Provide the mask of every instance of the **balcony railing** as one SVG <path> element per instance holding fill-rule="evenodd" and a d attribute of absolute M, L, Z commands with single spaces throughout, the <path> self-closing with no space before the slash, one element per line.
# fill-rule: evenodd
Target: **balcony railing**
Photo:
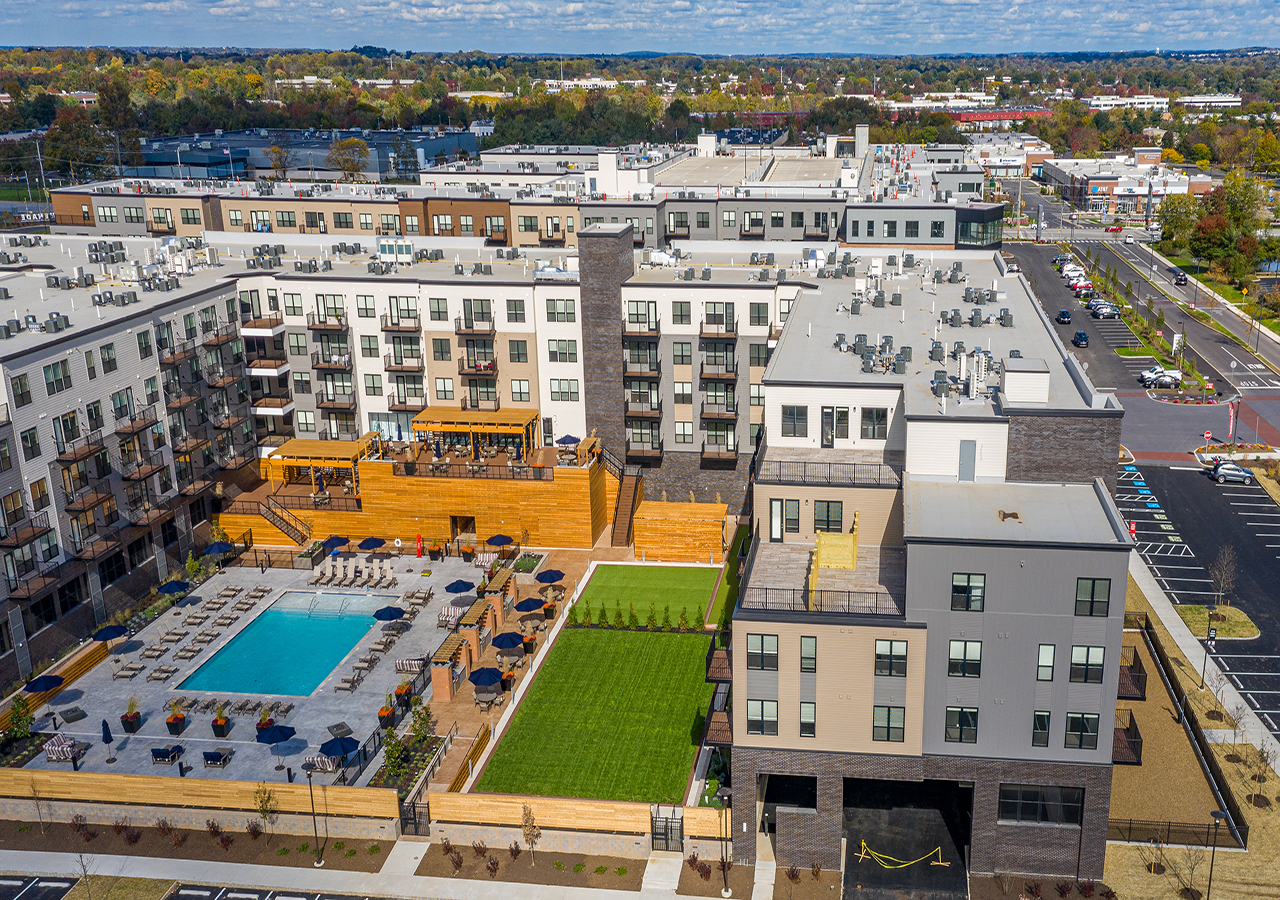
<path fill-rule="evenodd" d="M 414 463 L 396 463 L 393 470 L 396 475 L 418 477 L 459 478 L 489 480 L 526 480 L 547 481 L 554 480 L 554 467 L 489 465 L 485 466 L 479 463 L 445 463 L 424 464 Z"/>
<path fill-rule="evenodd" d="M 393 332 L 411 332 L 416 333 L 421 331 L 421 321 L 417 313 L 400 313 L 395 315 L 385 314 L 381 315 L 381 330 Z"/>
<path fill-rule="evenodd" d="M 669 223 L 665 230 L 666 235 L 677 237 L 688 237 L 690 233 L 690 227 L 687 221 L 683 222 L 678 221 L 673 223 Z"/>
<path fill-rule="evenodd" d="M 627 335 L 655 335 L 659 333 L 660 329 L 660 319 L 656 317 L 639 321 L 624 320 L 623 325 L 623 332 Z"/>
<path fill-rule="evenodd" d="M 627 440 L 625 453 L 628 458 L 649 459 L 657 459 L 663 456 L 663 441 L 659 439 L 651 441 L 639 441 Z"/>
<path fill-rule="evenodd" d="M 73 555 L 78 559 L 86 561 L 95 561 L 103 558 L 121 549 L 122 545 L 122 534 L 119 528 L 95 529 L 92 534 L 71 534 L 71 540 Z"/>
<path fill-rule="evenodd" d="M 732 461 L 737 459 L 738 455 L 737 445 L 733 444 L 725 444 L 702 442 L 701 455 L 703 459 L 713 461 Z"/>
<path fill-rule="evenodd" d="M 462 335 L 493 336 L 496 332 L 496 325 L 493 318 L 485 318 L 457 316 L 455 320 L 455 334 Z"/>
<path fill-rule="evenodd" d="M 149 406 L 130 415 L 127 411 L 117 414 L 115 425 L 115 434 L 119 436 L 130 436 L 138 433 L 156 424 L 157 420 L 155 406 Z"/>
<path fill-rule="evenodd" d="M 736 420 L 738 413 L 738 407 L 736 402 L 720 403 L 715 403 L 703 402 L 701 405 L 701 415 L 703 418 L 720 420 Z"/>
<path fill-rule="evenodd" d="M 706 657 L 705 680 L 710 683 L 730 683 L 732 679 L 731 648 L 727 645 L 731 634 L 726 631 L 718 631 L 713 636 L 709 644 Z"/>
<path fill-rule="evenodd" d="M 424 358 L 420 355 L 414 355 L 387 353 L 384 357 L 384 367 L 387 371 L 418 372 L 424 371 Z"/>
<path fill-rule="evenodd" d="M 1121 764 L 1142 765 L 1142 756 L 1143 740 L 1131 710 L 1118 708 L 1115 712 L 1113 736 L 1112 759 L 1113 764 Z"/>
<path fill-rule="evenodd" d="M 195 402 L 196 396 L 179 385 L 166 385 L 164 391 L 166 403 L 166 410 L 170 412 L 176 412 Z"/>
<path fill-rule="evenodd" d="M 660 375 L 661 369 L 661 362 L 656 358 L 637 361 L 633 361 L 629 359 L 624 359 L 624 374 L 629 375 L 652 376 L 656 376 Z"/>
<path fill-rule="evenodd" d="M 314 351 L 311 356 L 312 365 L 313 369 L 324 371 L 341 371 L 350 372 L 352 368 L 352 358 L 350 354 L 325 354 L 319 351 Z"/>
<path fill-rule="evenodd" d="M 905 599 L 886 592 L 817 590 L 748 586 L 741 594 L 738 608 L 774 611 L 788 611 L 843 614 L 847 615 L 901 617 L 905 616 Z"/>
<path fill-rule="evenodd" d="M 340 314 L 330 314 L 322 315 L 318 313 L 308 313 L 306 317 L 307 327 L 313 330 L 336 331 L 344 331 L 348 324 L 346 319 Z"/>
<path fill-rule="evenodd" d="M 206 347 L 216 347 L 232 341 L 237 337 L 238 331 L 235 323 L 225 323 L 205 333 L 201 338 L 202 345 Z"/>
<path fill-rule="evenodd" d="M 708 379 L 732 381 L 738 378 L 738 365 L 736 361 L 725 363 L 717 363 L 703 362 L 700 367 L 701 378 Z"/>
<path fill-rule="evenodd" d="M 460 406 L 462 410 L 474 410 L 494 412 L 499 411 L 501 402 L 496 396 L 493 400 L 477 399 L 473 400 L 467 396 L 461 399 Z"/>
<path fill-rule="evenodd" d="M 241 320 L 241 325 L 242 329 L 264 330 L 268 329 L 272 330 L 284 327 L 284 322 L 283 317 L 279 315 L 270 315 L 254 317 L 250 315 L 242 315 Z"/>
<path fill-rule="evenodd" d="M 728 319 L 721 316 L 718 321 L 703 319 L 700 324 L 700 335 L 705 338 L 735 338 L 737 334 L 737 318 Z"/>
<path fill-rule="evenodd" d="M 216 389 L 221 389 L 229 386 L 235 383 L 240 376 L 237 374 L 221 368 L 213 368 L 206 371 L 206 382 L 212 387 Z"/>
<path fill-rule="evenodd" d="M 50 562 L 32 563 L 24 566 L 25 571 L 19 571 L 14 575 L 6 574 L 9 598 L 13 600 L 28 600 L 61 583 L 72 576 L 81 574 L 84 568 L 83 563 L 78 561 L 59 562 L 55 560 Z"/>
<path fill-rule="evenodd" d="M 756 477 L 756 481 L 775 484 L 888 487 L 900 488 L 902 484 L 901 471 L 889 465 L 870 463 L 840 463 L 782 460 L 775 459 L 762 461 Z"/>
<path fill-rule="evenodd" d="M 356 395 L 352 393 L 341 393 L 325 391 L 316 393 L 316 404 L 318 408 L 333 409 L 354 409 L 356 405 Z"/>
<path fill-rule="evenodd" d="M 460 375 L 479 376 L 493 376 L 497 374 L 497 360 L 490 359 L 486 360 L 473 358 L 461 357 L 458 362 L 458 371 Z"/>
<path fill-rule="evenodd" d="M 743 237 L 763 237 L 765 233 L 765 226 L 763 221 L 744 220 L 740 228 L 740 235 Z"/>
<path fill-rule="evenodd" d="M 23 509 L 21 517 L 15 517 L 13 522 L 0 521 L 0 547 L 14 548 L 23 546 L 52 530 L 49 514 L 47 510 L 27 516 Z"/>
<path fill-rule="evenodd" d="M 627 400 L 625 404 L 625 415 L 630 417 L 647 418 L 658 418 L 661 414 L 661 401 L 656 399 L 636 401 Z"/>
<path fill-rule="evenodd" d="M 327 422 L 319 431 L 318 436 L 319 440 L 353 440 L 363 434 L 355 422 Z"/>
<path fill-rule="evenodd" d="M 160 348 L 159 353 L 159 361 L 162 366 L 176 365 L 195 357 L 198 344 L 193 340 L 183 340 L 171 346 Z"/>
<path fill-rule="evenodd" d="M 63 490 L 64 508 L 67 513 L 76 514 L 83 513 L 95 508 L 108 500 L 113 496 L 109 479 L 103 478 L 82 485 L 78 479 L 73 482 L 71 491 Z"/>
<path fill-rule="evenodd" d="M 388 398 L 388 407 L 389 411 L 406 412 L 419 412 L 426 408 L 427 400 L 425 396 L 415 396 L 396 394 L 390 394 Z"/>
<path fill-rule="evenodd" d="M 130 453 L 123 459 L 120 470 L 121 478 L 127 481 L 141 481 L 160 471 L 163 466 L 163 457 L 158 453 L 143 452 L 141 453 Z"/>
<path fill-rule="evenodd" d="M 57 462 L 64 465 L 70 465 L 88 458 L 101 451 L 105 448 L 101 430 L 95 430 L 73 440 L 63 442 L 58 448 Z"/>
<path fill-rule="evenodd" d="M 1141 658 L 1135 646 L 1129 646 L 1122 649 L 1121 663 L 1117 695 L 1119 699 L 1140 700 L 1146 700 L 1146 690 L 1147 674 Z"/>

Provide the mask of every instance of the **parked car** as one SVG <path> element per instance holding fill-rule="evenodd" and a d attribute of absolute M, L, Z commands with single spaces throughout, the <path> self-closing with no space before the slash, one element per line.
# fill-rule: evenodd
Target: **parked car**
<path fill-rule="evenodd" d="M 1009 262 L 1006 267 L 1006 273 L 1019 273 L 1021 270 L 1019 265 L 1015 262 Z"/>
<path fill-rule="evenodd" d="M 1166 373 L 1157 377 L 1148 383 L 1148 387 L 1156 389 L 1162 389 L 1169 390 L 1181 387 L 1181 378 L 1169 373 Z"/>
<path fill-rule="evenodd" d="M 1159 383 L 1164 382 L 1159 386 L 1170 387 L 1180 387 L 1183 380 L 1183 373 L 1175 369 L 1163 369 L 1158 366 L 1144 372 L 1138 377 L 1145 386 L 1155 386 Z"/>
<path fill-rule="evenodd" d="M 1073 290 L 1092 290 L 1093 286 L 1091 282 L 1088 278 L 1081 278 L 1070 282 L 1068 286 Z"/>
<path fill-rule="evenodd" d="M 1153 380 L 1168 371 L 1163 367 L 1158 364 L 1138 373 L 1137 379 L 1144 384 L 1149 380 Z"/>
<path fill-rule="evenodd" d="M 1116 319 L 1120 318 L 1119 312 L 1115 307 L 1107 305 L 1101 305 L 1094 308 L 1091 315 L 1095 319 Z"/>
<path fill-rule="evenodd" d="M 1107 226 L 1104 230 L 1108 233 L 1117 233 L 1122 232 L 1125 228 L 1121 225 L 1117 224 L 1115 225 Z"/>
<path fill-rule="evenodd" d="M 1080 348 L 1087 348 L 1089 345 L 1089 339 L 1085 331 L 1079 329 L 1072 338 L 1072 344 Z"/>
<path fill-rule="evenodd" d="M 1083 302 L 1094 298 L 1095 295 L 1092 288 L 1080 288 L 1075 291 L 1075 297 Z"/>
<path fill-rule="evenodd" d="M 1183 286 L 1188 283 L 1188 277 L 1185 272 L 1179 271 L 1174 275 L 1174 285 Z"/>
<path fill-rule="evenodd" d="M 1254 472 L 1233 462 L 1224 461 L 1216 464 L 1211 471 L 1211 477 L 1220 484 L 1230 481 L 1250 485 L 1255 481 Z"/>
<path fill-rule="evenodd" d="M 1126 244 L 1135 244 L 1135 240 L 1134 235 L 1130 234 L 1126 235 L 1123 242 Z"/>
<path fill-rule="evenodd" d="M 1058 266 L 1072 259 L 1071 254 L 1060 254 L 1052 257 L 1052 263 L 1054 266 Z"/>
<path fill-rule="evenodd" d="M 1072 316 L 1070 311 L 1065 309 L 1060 310 L 1055 319 L 1058 324 L 1070 324 L 1072 320 Z"/>
<path fill-rule="evenodd" d="M 1115 306 L 1110 301 L 1100 296 L 1093 296 L 1085 304 L 1085 308 L 1091 312 L 1095 309 L 1101 306 Z"/>

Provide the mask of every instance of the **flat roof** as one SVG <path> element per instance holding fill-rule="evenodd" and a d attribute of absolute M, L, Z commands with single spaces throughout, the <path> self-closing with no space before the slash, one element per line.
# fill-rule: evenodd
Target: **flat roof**
<path fill-rule="evenodd" d="M 434 407 L 430 407 L 415 416 L 411 423 L 411 429 L 420 432 L 434 431 L 443 432 L 485 432 L 521 434 L 537 420 L 539 413 L 537 409 L 515 409 L 491 411 L 481 410 L 444 410 Z"/>
<path fill-rule="evenodd" d="M 906 476 L 903 495 L 904 537 L 908 542 L 929 540 L 1034 543 L 1129 546 L 1132 542 L 1100 479 L 1091 484 L 972 483 L 925 481 Z"/>
<path fill-rule="evenodd" d="M 749 173 L 763 162 L 763 158 L 748 154 L 738 157 L 692 157 L 680 160 L 657 173 L 654 178 L 654 184 L 661 186 L 688 186 L 701 187 L 721 185 L 740 184 Z"/>
<path fill-rule="evenodd" d="M 776 158 L 765 179 L 765 183 L 803 184 L 818 187 L 833 187 L 838 186 L 844 166 L 844 159 L 811 158 Z"/>
<path fill-rule="evenodd" d="M 368 432 L 354 442 L 293 438 L 270 453 L 268 458 L 282 462 L 292 461 L 303 464 L 351 463 L 359 460 L 378 439 L 378 432 Z"/>

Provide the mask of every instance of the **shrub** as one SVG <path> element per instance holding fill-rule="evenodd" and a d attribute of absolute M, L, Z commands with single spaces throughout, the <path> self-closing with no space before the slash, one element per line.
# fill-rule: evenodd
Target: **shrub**
<path fill-rule="evenodd" d="M 697 852 L 690 854 L 686 860 L 686 862 L 691 869 L 696 871 L 697 870 L 699 858 Z"/>
<path fill-rule="evenodd" d="M 486 866 L 486 868 L 491 878 L 496 876 L 499 870 L 499 864 L 496 857 L 489 857 Z"/>
<path fill-rule="evenodd" d="M 282 857 L 288 855 L 290 851 L 287 847 L 280 847 L 277 851 L 277 855 Z"/>
<path fill-rule="evenodd" d="M 822 873 L 822 868 L 819 862 L 816 859 L 811 866 L 812 877 L 816 880 L 820 878 Z"/>
<path fill-rule="evenodd" d="M 573 867 L 573 871 L 576 873 L 580 873 L 584 871 L 586 866 L 584 862 L 580 862 Z"/>
<path fill-rule="evenodd" d="M 687 608 L 682 608 L 678 621 L 677 627 L 680 632 L 685 632 L 689 630 L 689 620 L 687 612 Z"/>
<path fill-rule="evenodd" d="M 157 819 L 154 828 L 163 836 L 169 836 L 173 833 L 174 829 L 171 823 L 166 818 L 162 817 Z"/>
<path fill-rule="evenodd" d="M 375 843 L 369 846 L 367 853 L 371 856 L 376 855 L 380 853 L 381 849 L 379 845 Z"/>
<path fill-rule="evenodd" d="M 310 850 L 309 842 L 305 842 L 297 848 L 297 852 L 301 854 L 305 854 Z"/>
<path fill-rule="evenodd" d="M 589 605 L 584 605 L 584 609 L 582 617 L 582 625 L 590 627 L 593 623 L 592 613 Z"/>
<path fill-rule="evenodd" d="M 10 719 L 9 736 L 15 740 L 27 738 L 31 735 L 31 727 L 34 722 L 35 717 L 30 708 L 29 702 L 22 694 L 18 694 L 10 704 Z"/>
<path fill-rule="evenodd" d="M 672 626 L 669 604 L 665 604 L 664 608 L 661 626 L 664 631 L 669 630 Z"/>
<path fill-rule="evenodd" d="M 630 604 L 627 620 L 627 624 L 628 628 L 635 629 L 639 629 L 639 621 L 638 616 L 634 608 L 634 604 Z"/>
<path fill-rule="evenodd" d="M 608 628 L 610 623 L 607 608 L 602 600 L 602 603 L 598 619 L 601 626 Z"/>
<path fill-rule="evenodd" d="M 452 855 L 453 847 L 451 841 L 446 837 L 441 837 L 440 846 L 442 853 L 446 856 Z"/>
<path fill-rule="evenodd" d="M 731 860 L 726 857 L 722 857 L 718 864 L 719 871 L 726 876 L 732 869 L 733 865 Z"/>
<path fill-rule="evenodd" d="M 341 850 L 345 848 L 345 842 L 341 841 L 337 841 L 339 842 L 335 842 L 333 846 L 335 850 Z"/>
<path fill-rule="evenodd" d="M 123 833 L 123 838 L 126 844 L 130 846 L 135 845 L 139 842 L 142 836 L 142 831 L 134 827 L 127 827 Z"/>
<path fill-rule="evenodd" d="M 1096 883 L 1092 879 L 1077 883 L 1077 887 L 1083 898 L 1092 898 L 1096 892 Z"/>
<path fill-rule="evenodd" d="M 625 866 L 621 866 L 614 869 L 615 873 L 618 877 L 622 877 L 626 875 L 628 870 Z"/>
<path fill-rule="evenodd" d="M 607 866 L 600 865 L 595 868 L 594 871 L 595 874 L 599 875 L 603 874 L 609 870 Z"/>
<path fill-rule="evenodd" d="M 801 879 L 800 871 L 796 866 L 792 865 L 787 868 L 785 873 L 788 880 L 797 885 Z"/>
<path fill-rule="evenodd" d="M 350 858 L 356 856 L 356 849 L 348 849 L 344 855 L 346 858 Z M 461 857 L 458 858 L 461 860 Z"/>
<path fill-rule="evenodd" d="M 472 845 L 473 852 L 477 858 L 485 858 L 488 854 L 487 844 L 483 841 L 473 841 L 471 847 Z"/>
<path fill-rule="evenodd" d="M 566 867 L 562 861 L 558 860 L 554 862 L 553 867 L 558 871 L 564 871 Z"/>
<path fill-rule="evenodd" d="M 221 833 L 218 838 L 218 843 L 224 851 L 228 851 L 233 842 L 233 837 L 227 833 Z"/>
<path fill-rule="evenodd" d="M 578 615 L 576 605 L 570 605 L 567 616 L 567 624 L 572 626 L 578 624 Z"/>
<path fill-rule="evenodd" d="M 116 835 L 121 835 L 129 826 L 129 821 L 127 817 L 116 818 L 112 826 L 112 829 Z"/>
<path fill-rule="evenodd" d="M 1063 881 L 1055 883 L 1055 888 L 1060 898 L 1065 898 L 1069 896 L 1072 891 L 1073 886 L 1071 883 Z"/>
<path fill-rule="evenodd" d="M 246 824 L 245 830 L 252 840 L 256 841 L 263 833 L 263 828 L 260 822 L 256 819 L 251 819 Z"/>
<path fill-rule="evenodd" d="M 206 828 L 209 836 L 216 839 L 222 833 L 222 829 L 219 823 L 215 820 L 210 819 L 206 821 Z"/>
<path fill-rule="evenodd" d="M 624 627 L 624 620 L 619 601 L 615 606 L 612 625 L 613 624 L 614 627 L 620 629 Z"/>
<path fill-rule="evenodd" d="M 1040 900 L 1042 893 L 1042 887 L 1040 882 L 1033 882 L 1026 885 L 1029 894 L 1037 900 Z"/>
<path fill-rule="evenodd" d="M 705 862 L 700 862 L 697 867 L 697 871 L 702 880 L 709 881 L 712 873 L 712 868 L 710 864 Z"/>
<path fill-rule="evenodd" d="M 646 626 L 650 631 L 657 630 L 658 624 L 656 616 L 652 608 L 650 608 L 646 622 Z"/>
<path fill-rule="evenodd" d="M 455 849 L 452 853 L 447 855 L 456 875 L 461 869 L 464 862 L 462 854 Z"/>
<path fill-rule="evenodd" d="M 508 848 L 509 854 L 513 862 L 517 860 L 521 854 L 522 850 L 517 841 L 513 841 L 511 845 Z"/>

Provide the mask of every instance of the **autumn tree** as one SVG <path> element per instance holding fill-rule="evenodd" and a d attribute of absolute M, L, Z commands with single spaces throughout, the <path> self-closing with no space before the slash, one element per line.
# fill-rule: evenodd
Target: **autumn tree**
<path fill-rule="evenodd" d="M 342 181 L 351 181 L 364 170 L 368 163 L 370 154 L 367 143 L 360 138 L 353 137 L 334 141 L 330 145 L 326 158 L 326 166 L 342 172 Z"/>
<path fill-rule="evenodd" d="M 266 153 L 271 169 L 276 176 L 278 180 L 284 180 L 287 176 L 288 171 L 296 165 L 296 152 L 291 148 L 280 145 L 275 145 L 267 148 Z"/>

